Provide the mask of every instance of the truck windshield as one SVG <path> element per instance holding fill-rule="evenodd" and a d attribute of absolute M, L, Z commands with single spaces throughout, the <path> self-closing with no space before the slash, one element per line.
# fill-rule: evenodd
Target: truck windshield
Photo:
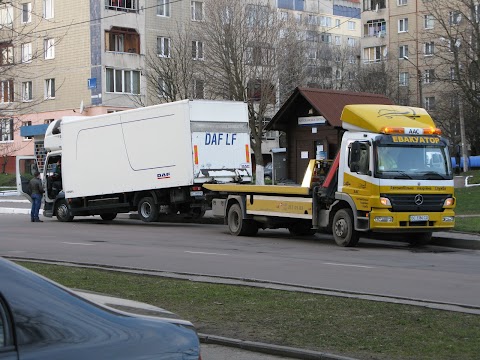
<path fill-rule="evenodd" d="M 376 148 L 376 161 L 375 171 L 376 177 L 383 178 L 406 179 L 417 179 L 432 180 L 453 179 L 450 160 L 446 147 L 440 146 L 423 146 L 401 145 L 387 145 L 379 144 Z"/>

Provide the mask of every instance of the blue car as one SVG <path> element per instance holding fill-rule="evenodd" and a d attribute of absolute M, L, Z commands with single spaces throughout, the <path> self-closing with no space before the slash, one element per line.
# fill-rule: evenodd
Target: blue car
<path fill-rule="evenodd" d="M 93 303 L 58 284 L 7 260 L 0 258 L 0 359 L 17 360 L 100 360 L 113 359 L 118 360 L 137 359 L 201 360 L 198 336 L 192 324 L 188 321 L 172 319 L 162 319 L 131 314 L 115 310 Z"/>

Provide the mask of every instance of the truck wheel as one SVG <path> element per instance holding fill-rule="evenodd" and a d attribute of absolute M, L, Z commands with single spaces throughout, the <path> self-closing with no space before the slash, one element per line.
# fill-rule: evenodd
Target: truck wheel
<path fill-rule="evenodd" d="M 56 216 L 59 222 L 69 222 L 73 220 L 74 216 L 72 216 L 68 205 L 66 201 L 67 200 L 61 200 L 57 202 L 56 207 Z"/>
<path fill-rule="evenodd" d="M 296 222 L 288 227 L 288 229 L 291 235 L 298 236 L 303 236 L 314 235 L 317 231 L 317 229 L 312 229 L 311 227 L 311 223 L 307 222 Z"/>
<path fill-rule="evenodd" d="M 111 221 L 115 219 L 117 215 L 117 213 L 103 213 L 105 214 L 100 214 L 100 217 L 103 219 L 101 220 L 107 221 Z"/>
<path fill-rule="evenodd" d="M 256 235 L 258 231 L 258 227 L 254 221 L 247 219 L 243 219 L 243 216 L 241 208 L 239 204 L 233 204 L 229 209 L 228 214 L 227 221 L 230 233 L 236 236 L 252 236 Z"/>
<path fill-rule="evenodd" d="M 153 222 L 157 220 L 158 218 L 159 210 L 152 197 L 145 197 L 140 200 L 140 201 L 138 205 L 138 213 L 141 220 L 145 222 Z"/>
<path fill-rule="evenodd" d="M 351 209 L 341 209 L 335 213 L 333 220 L 333 224 L 332 228 L 335 241 L 339 246 L 348 247 L 352 247 L 356 246 L 359 240 L 359 235 L 357 231 L 355 231 L 353 224 L 353 215 Z"/>
<path fill-rule="evenodd" d="M 407 240 L 411 246 L 424 246 L 428 245 L 431 241 L 432 237 L 432 232 L 426 232 L 424 233 L 410 233 L 405 236 L 407 236 Z"/>

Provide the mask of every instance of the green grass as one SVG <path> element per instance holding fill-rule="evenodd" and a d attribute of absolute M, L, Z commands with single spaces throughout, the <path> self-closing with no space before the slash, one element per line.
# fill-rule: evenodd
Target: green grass
<path fill-rule="evenodd" d="M 480 233 L 480 216 L 476 217 L 466 217 L 464 218 L 460 217 L 456 217 L 454 230 L 463 232 Z"/>
<path fill-rule="evenodd" d="M 99 292 L 148 303 L 168 309 L 193 322 L 199 332 L 203 333 L 328 352 L 364 359 L 436 359 L 477 359 L 480 352 L 480 316 L 402 305 L 274 290 L 194 282 L 95 270 L 22 262 L 23 265 L 69 287 Z"/>
<path fill-rule="evenodd" d="M 474 186 L 476 187 L 459 188 L 455 189 L 456 205 L 455 212 L 459 215 L 476 214 L 480 214 L 480 206 L 479 208 L 480 200 L 480 186 Z"/>
<path fill-rule="evenodd" d="M 5 186 L 12 187 L 16 187 L 16 179 L 15 174 L 0 174 L 0 186 L 5 187 Z"/>
<path fill-rule="evenodd" d="M 469 179 L 469 184 L 479 184 L 480 182 L 480 170 L 472 170 L 462 173 L 463 176 L 473 176 L 473 177 Z"/>

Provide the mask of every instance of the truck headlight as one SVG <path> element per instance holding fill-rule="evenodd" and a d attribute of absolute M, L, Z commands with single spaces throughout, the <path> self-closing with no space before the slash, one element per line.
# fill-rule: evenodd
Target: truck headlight
<path fill-rule="evenodd" d="M 391 206 L 391 203 L 389 199 L 385 197 L 380 197 L 380 203 L 385 206 Z"/>
<path fill-rule="evenodd" d="M 378 216 L 374 217 L 374 222 L 387 223 L 392 223 L 393 221 L 393 217 L 389 216 Z"/>
<path fill-rule="evenodd" d="M 451 198 L 447 198 L 444 203 L 444 206 L 450 206 L 454 205 L 454 199 L 450 197 Z"/>
<path fill-rule="evenodd" d="M 442 220 L 444 222 L 452 222 L 454 221 L 454 217 L 452 216 L 444 216 Z"/>

